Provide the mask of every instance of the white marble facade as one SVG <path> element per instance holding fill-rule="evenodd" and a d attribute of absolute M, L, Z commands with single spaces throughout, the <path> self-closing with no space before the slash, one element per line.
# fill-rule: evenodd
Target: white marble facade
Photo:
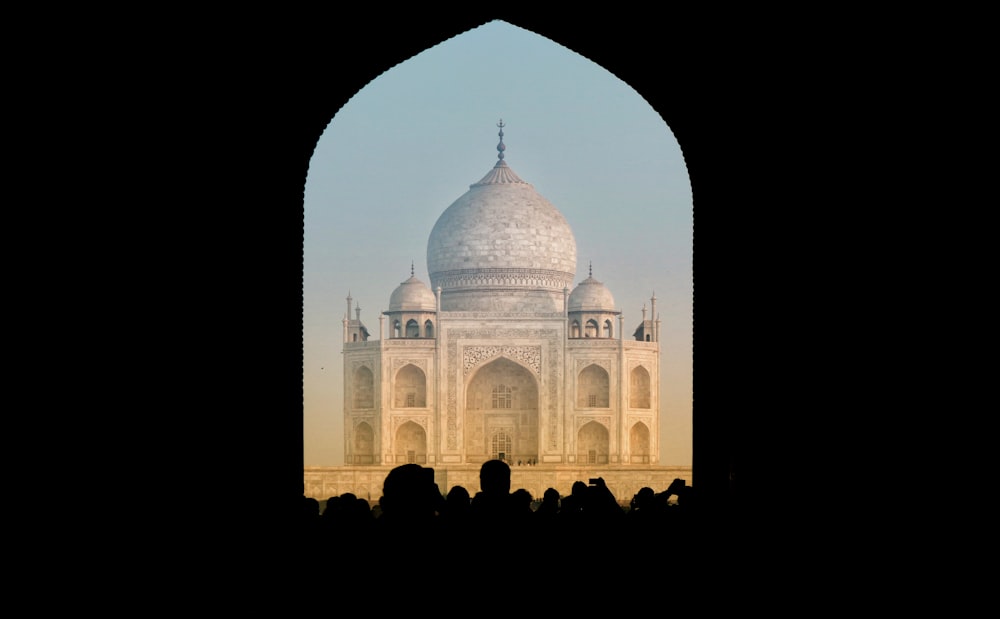
<path fill-rule="evenodd" d="M 349 296 L 343 322 L 345 463 L 351 470 L 380 469 L 410 462 L 440 469 L 451 466 L 458 470 L 500 456 L 516 467 L 645 469 L 659 463 L 659 330 L 654 296 L 651 317 L 627 328 L 610 291 L 590 274 L 576 286 L 576 243 L 570 226 L 558 209 L 517 176 L 505 161 L 501 122 L 498 163 L 442 213 L 429 236 L 427 257 L 430 286 L 412 275 L 390 294 L 389 306 L 371 332 Z"/>

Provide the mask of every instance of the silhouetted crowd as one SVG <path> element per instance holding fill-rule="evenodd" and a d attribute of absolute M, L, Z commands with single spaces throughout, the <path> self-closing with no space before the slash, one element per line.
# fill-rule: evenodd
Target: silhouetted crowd
<path fill-rule="evenodd" d="M 562 496 L 553 488 L 548 488 L 538 501 L 524 488 L 511 490 L 511 467 L 501 459 L 484 462 L 480 471 L 480 490 L 473 495 L 467 488 L 456 484 L 444 494 L 435 482 L 433 469 L 407 463 L 391 470 L 384 481 L 383 494 L 375 505 L 350 493 L 328 498 L 324 510 L 317 499 L 303 496 L 302 547 L 314 550 L 318 556 L 334 550 L 341 560 L 374 568 L 421 561 L 430 556 L 462 557 L 471 554 L 523 560 L 526 556 L 548 556 L 572 568 L 576 561 L 639 561 L 667 553 L 681 555 L 693 547 L 697 534 L 697 505 L 693 488 L 678 478 L 660 492 L 643 486 L 624 507 L 600 478 L 574 482 L 570 495 Z"/>

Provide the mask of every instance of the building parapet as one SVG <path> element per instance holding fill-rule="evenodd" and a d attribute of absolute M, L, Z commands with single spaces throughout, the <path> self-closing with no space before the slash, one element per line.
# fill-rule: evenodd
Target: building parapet
<path fill-rule="evenodd" d="M 566 319 L 566 314 L 559 312 L 499 312 L 477 311 L 443 311 L 439 313 L 439 318 L 450 319 L 495 319 L 500 318 L 523 319 Z"/>
<path fill-rule="evenodd" d="M 432 351 L 435 347 L 437 341 L 433 338 L 391 338 L 393 339 L 382 340 L 384 349 L 389 350 L 396 348 L 425 348 Z"/>
<path fill-rule="evenodd" d="M 581 348 L 606 348 L 614 350 L 618 349 L 620 343 L 618 339 L 610 338 L 569 338 L 568 349 Z"/>
<path fill-rule="evenodd" d="M 624 348 L 627 350 L 655 350 L 659 348 L 660 344 L 659 342 L 650 342 L 626 339 L 624 342 Z"/>
<path fill-rule="evenodd" d="M 373 340 L 371 341 L 345 342 L 344 345 L 344 350 L 376 350 L 380 349 L 382 340 Z"/>

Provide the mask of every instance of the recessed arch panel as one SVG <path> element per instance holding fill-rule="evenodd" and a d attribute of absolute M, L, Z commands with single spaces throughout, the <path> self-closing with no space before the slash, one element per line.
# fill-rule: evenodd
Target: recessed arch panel
<path fill-rule="evenodd" d="M 393 455 L 396 464 L 407 463 L 427 464 L 427 436 L 423 427 L 411 420 L 400 425 L 395 434 Z"/>
<path fill-rule="evenodd" d="M 505 459 L 509 461 L 537 460 L 539 452 L 539 395 L 538 380 L 533 373 L 521 365 L 505 357 L 499 357 L 476 369 L 465 389 L 465 438 L 466 460 L 470 462 L 480 462 L 495 456 L 494 443 L 504 436 L 509 437 L 509 453 L 505 451 Z"/>
<path fill-rule="evenodd" d="M 608 372 L 599 365 L 591 364 L 584 368 L 578 376 L 577 385 L 577 408 L 608 408 L 610 403 L 610 378 Z"/>
<path fill-rule="evenodd" d="M 610 445 L 609 432 L 605 426 L 595 421 L 590 421 L 579 428 L 577 439 L 577 458 L 579 464 L 607 464 L 610 451 Z"/>
<path fill-rule="evenodd" d="M 393 385 L 393 408 L 423 408 L 427 406 L 426 396 L 427 388 L 427 380 L 424 371 L 412 364 L 406 364 L 396 373 Z"/>

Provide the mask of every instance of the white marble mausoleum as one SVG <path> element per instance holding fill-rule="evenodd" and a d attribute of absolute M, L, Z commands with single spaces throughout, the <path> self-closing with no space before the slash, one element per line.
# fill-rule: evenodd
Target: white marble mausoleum
<path fill-rule="evenodd" d="M 690 468 L 659 467 L 660 343 L 655 294 L 651 296 L 649 315 L 644 305 L 638 323 L 627 326 L 610 290 L 593 276 L 592 264 L 577 285 L 577 245 L 566 217 L 505 163 L 502 120 L 496 165 L 442 212 L 427 239 L 429 285 L 412 275 L 390 293 L 388 307 L 371 327 L 362 321 L 361 312 L 349 295 L 343 325 L 345 468 L 306 468 L 306 494 L 322 498 L 346 492 L 381 496 L 380 482 L 392 467 L 411 462 L 436 469 L 439 483 L 463 483 L 472 492 L 478 491 L 478 466 L 487 459 L 502 458 L 540 494 L 548 486 L 569 492 L 570 477 L 619 479 L 620 493 L 637 483 L 662 491 L 675 476 L 690 479 Z"/>

